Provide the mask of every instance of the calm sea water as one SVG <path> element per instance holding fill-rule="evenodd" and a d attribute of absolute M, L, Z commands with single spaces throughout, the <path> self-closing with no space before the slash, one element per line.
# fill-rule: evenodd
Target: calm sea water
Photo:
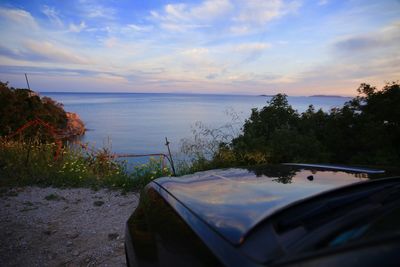
<path fill-rule="evenodd" d="M 107 145 L 110 140 L 113 151 L 119 153 L 153 153 L 166 152 L 165 137 L 170 139 L 172 151 L 178 151 L 180 140 L 191 136 L 191 128 L 197 120 L 211 127 L 217 127 L 231 121 L 231 116 L 227 114 L 228 110 L 235 111 L 243 122 L 249 116 L 252 108 L 262 108 L 271 97 L 259 96 L 211 95 L 174 94 L 117 93 L 41 93 L 42 96 L 48 96 L 63 104 L 66 111 L 77 112 L 85 123 L 88 130 L 83 138 L 83 142 L 89 142 L 99 147 Z M 305 111 L 310 104 L 327 111 L 334 107 L 341 107 L 350 98 L 332 97 L 288 97 L 289 103 L 300 112 Z"/>

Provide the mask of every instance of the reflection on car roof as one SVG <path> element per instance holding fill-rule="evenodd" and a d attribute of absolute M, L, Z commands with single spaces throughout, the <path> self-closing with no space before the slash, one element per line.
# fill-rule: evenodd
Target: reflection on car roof
<path fill-rule="evenodd" d="M 246 234 L 260 221 L 282 208 L 297 201 L 343 186 L 363 181 L 368 180 L 369 174 L 362 170 L 351 170 L 323 169 L 319 166 L 305 166 L 281 165 L 274 169 L 274 167 L 254 169 L 232 169 L 208 171 L 182 177 L 172 178 L 165 177 L 154 181 L 166 190 L 201 219 L 232 244 L 238 245 Z"/>

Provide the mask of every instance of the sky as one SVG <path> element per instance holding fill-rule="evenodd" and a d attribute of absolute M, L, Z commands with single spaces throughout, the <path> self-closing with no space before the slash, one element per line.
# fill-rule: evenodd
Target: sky
<path fill-rule="evenodd" d="M 24 73 L 28 74 L 31 89 L 44 92 L 142 92 L 236 94 L 268 94 L 285 93 L 289 95 L 309 95 L 320 94 L 353 96 L 360 84 L 365 82 L 380 88 L 387 82 L 400 80 L 400 0 L 210 0 L 178 1 L 152 0 L 72 0 L 64 1 L 14 0 L 10 1 L 0 0 L 0 31 L 2 38 L 0 45 L 0 80 L 16 87 L 26 87 Z"/>

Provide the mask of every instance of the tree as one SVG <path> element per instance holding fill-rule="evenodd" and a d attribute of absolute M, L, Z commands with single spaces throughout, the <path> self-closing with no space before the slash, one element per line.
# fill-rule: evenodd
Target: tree
<path fill-rule="evenodd" d="M 328 112 L 317 110 L 311 105 L 306 111 L 300 114 L 289 105 L 286 95 L 280 94 L 275 96 L 261 109 L 252 109 L 251 115 L 245 122 L 240 135 L 227 144 L 221 144 L 219 152 L 215 154 L 214 161 L 221 162 L 226 157 L 234 164 L 245 164 L 249 165 L 263 163 L 286 162 L 309 162 L 319 163 L 323 162 L 357 164 L 382 165 L 400 165 L 400 86 L 398 82 L 393 82 L 385 85 L 381 91 L 372 86 L 363 82 L 357 90 L 359 95 L 347 103 L 341 108 L 335 108 Z"/>

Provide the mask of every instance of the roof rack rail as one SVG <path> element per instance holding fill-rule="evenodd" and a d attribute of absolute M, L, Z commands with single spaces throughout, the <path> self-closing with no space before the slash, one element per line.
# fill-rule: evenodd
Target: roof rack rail
<path fill-rule="evenodd" d="M 308 167 L 321 168 L 334 170 L 343 171 L 347 171 L 363 173 L 372 174 L 380 174 L 385 173 L 385 170 L 372 169 L 355 167 L 349 167 L 337 165 L 332 165 L 316 164 L 312 164 L 292 163 L 283 163 L 283 165 L 287 165 L 304 167 Z"/>

